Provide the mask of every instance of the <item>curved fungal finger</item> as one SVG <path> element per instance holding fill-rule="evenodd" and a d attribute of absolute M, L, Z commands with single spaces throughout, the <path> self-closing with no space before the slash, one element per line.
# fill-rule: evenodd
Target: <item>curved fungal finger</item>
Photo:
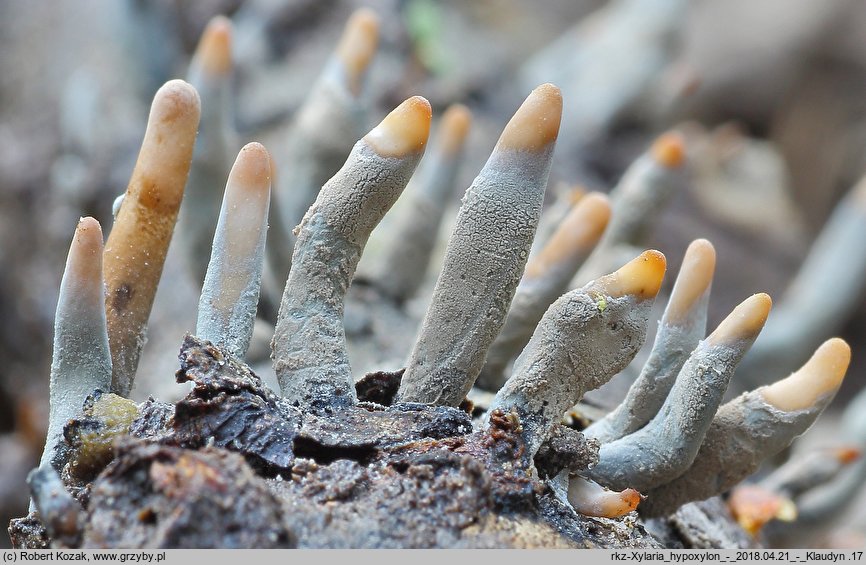
<path fill-rule="evenodd" d="M 653 300 L 660 287 L 665 270 L 665 258 L 660 252 L 652 250 L 644 253 L 615 272 L 561 297 L 547 310 L 526 347 L 515 362 L 512 375 L 495 396 L 488 413 L 499 410 L 505 413 L 516 412 L 520 419 L 528 458 L 532 459 L 566 411 L 580 400 L 585 392 L 599 387 L 624 368 L 642 346 L 646 333 L 646 327 Z"/>
<path fill-rule="evenodd" d="M 850 360 L 850 348 L 842 339 L 834 338 L 822 344 L 807 363 L 792 375 L 773 384 L 742 395 L 723 406 L 713 420 L 694 463 L 685 474 L 648 492 L 648 498 L 643 509 L 650 517 L 667 514 L 686 502 L 708 498 L 725 491 L 756 471 L 762 461 L 787 447 L 794 438 L 808 429 L 832 399 L 842 382 Z"/>
<path fill-rule="evenodd" d="M 266 149 L 260 143 L 249 143 L 240 152 L 229 175 L 214 238 L 212 252 L 199 303 L 196 331 L 197 336 L 221 346 L 240 359 L 244 358 L 251 339 L 260 290 L 271 183 L 270 157 Z"/>
<path fill-rule="evenodd" d="M 364 135 L 366 123 L 366 107 L 361 96 L 367 71 L 377 48 L 379 33 L 379 19 L 371 10 L 363 8 L 354 12 L 346 24 L 340 41 L 292 122 L 284 152 L 275 159 L 279 168 L 278 185 L 274 187 L 272 215 L 280 214 L 280 222 L 273 221 L 268 251 L 268 261 L 277 279 L 284 281 L 290 269 L 290 257 L 280 250 L 291 249 L 292 231 L 315 200 L 324 183 L 334 176 L 341 167 L 352 149 L 354 141 Z"/>
<path fill-rule="evenodd" d="M 140 353 L 145 340 L 146 326 L 175 224 L 189 170 L 200 113 L 200 98 L 192 86 L 181 80 L 171 80 L 160 88 L 154 97 L 142 146 L 123 201 L 105 246 L 104 257 L 104 273 L 106 288 L 106 312 L 113 373 L 111 391 L 127 397 L 133 386 Z"/>
<path fill-rule="evenodd" d="M 601 446 L 598 464 L 588 471 L 587 475 L 601 484 L 617 490 L 630 487 L 645 493 L 658 486 L 670 482 L 691 467 L 725 393 L 730 379 L 738 363 L 758 334 L 769 313 L 771 301 L 767 294 L 755 294 L 737 306 L 706 340 L 700 343 L 683 366 L 661 409 L 648 424 L 634 433 Z"/>
<path fill-rule="evenodd" d="M 488 161 L 466 193 L 447 247 L 442 269 L 420 331 L 409 359 L 397 400 L 456 406 L 463 400 L 479 374 L 489 347 L 501 328 L 525 264 L 538 220 L 560 122 L 562 100 L 558 87 L 546 83 L 533 90 L 508 123 Z"/>
<path fill-rule="evenodd" d="M 667 132 L 658 138 L 645 154 L 633 163 L 610 193 L 611 204 L 613 212 L 610 223 L 595 251 L 576 275 L 575 282 L 580 285 L 610 270 L 610 257 L 617 255 L 612 250 L 624 244 L 640 247 L 670 199 L 682 183 L 685 155 L 684 139 L 677 132 Z"/>
<path fill-rule="evenodd" d="M 610 217 L 610 207 L 607 197 L 600 193 L 591 193 L 582 198 L 564 219 L 557 230 L 540 252 L 529 260 L 524 274 L 517 289 L 502 330 L 493 342 L 476 385 L 490 391 L 497 391 L 506 380 L 505 370 L 508 364 L 528 342 L 536 326 L 550 304 L 567 290 L 569 282 L 582 263 L 591 252 L 604 231 Z"/>
<path fill-rule="evenodd" d="M 413 296 L 423 282 L 446 206 L 454 188 L 456 175 L 461 161 L 463 144 L 471 123 L 471 114 L 466 107 L 458 104 L 448 108 L 442 118 L 437 138 L 423 160 L 404 195 L 400 214 L 395 220 L 395 225 L 382 252 L 382 258 L 371 276 L 377 288 L 397 301 L 403 301 Z"/>
<path fill-rule="evenodd" d="M 369 235 L 403 190 L 422 156 L 429 132 L 431 109 L 425 98 L 415 96 L 405 101 L 388 115 L 381 123 L 357 143 L 342 169 L 326 184 L 300 224 L 290 272 L 281 303 L 272 346 L 274 366 L 283 396 L 297 404 L 319 408 L 344 406 L 355 402 L 354 385 L 346 349 L 343 321 L 344 298 Z"/>
<path fill-rule="evenodd" d="M 617 518 L 635 510 L 641 501 L 641 495 L 635 489 L 626 489 L 619 492 L 609 490 L 594 482 L 579 476 L 570 476 L 568 483 L 568 500 L 576 512 L 588 516 L 611 518 Z"/>
<path fill-rule="evenodd" d="M 223 16 L 216 16 L 209 22 L 202 35 L 188 71 L 187 80 L 199 93 L 202 103 L 200 126 L 189 174 L 178 232 L 178 241 L 184 249 L 186 255 L 185 262 L 189 266 L 196 284 L 201 284 L 207 270 L 215 228 L 220 212 L 221 195 L 219 189 L 224 183 L 229 171 L 229 166 L 236 147 L 231 122 L 232 35 L 233 31 L 231 20 Z"/>
<path fill-rule="evenodd" d="M 708 302 L 715 265 L 715 251 L 710 241 L 699 239 L 691 243 L 687 250 L 670 298 L 660 323 L 650 355 L 637 378 L 630 388 L 623 402 L 604 418 L 594 423 L 584 430 L 584 434 L 603 443 L 611 442 L 635 431 L 651 420 L 663 405 L 679 372 L 694 349 L 705 334 Z"/>
<path fill-rule="evenodd" d="M 101 227 L 95 219 L 87 217 L 79 220 L 67 259 L 66 267 L 61 284 L 55 319 L 52 362 L 50 373 L 49 421 L 47 437 L 40 464 L 59 467 L 54 461 L 57 448 L 63 443 L 63 426 L 80 411 L 87 396 L 97 389 L 107 391 L 111 385 L 111 359 L 106 325 L 105 300 L 103 281 L 103 244 Z"/>

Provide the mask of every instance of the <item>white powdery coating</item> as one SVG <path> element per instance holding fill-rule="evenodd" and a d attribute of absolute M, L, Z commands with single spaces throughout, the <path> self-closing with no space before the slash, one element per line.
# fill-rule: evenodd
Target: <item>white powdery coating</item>
<path fill-rule="evenodd" d="M 584 288 L 572 291 L 558 299 L 547 311 L 525 349 L 515 362 L 513 373 L 491 403 L 490 410 L 515 411 L 519 415 L 530 460 L 568 409 L 578 402 L 585 392 L 599 387 L 628 365 L 642 345 L 646 335 L 646 324 L 653 300 L 636 301 L 631 295 L 620 298 L 600 297 L 591 283 Z"/>
<path fill-rule="evenodd" d="M 496 149 L 466 193 L 447 247 L 442 269 L 398 393 L 398 401 L 457 406 L 464 399 L 481 370 L 487 351 L 503 324 L 524 268 L 540 214 L 553 151 L 553 142 L 539 152 Z"/>
<path fill-rule="evenodd" d="M 61 285 L 55 320 L 52 362 L 50 372 L 50 395 L 49 424 L 46 443 L 39 465 L 51 464 L 56 447 L 63 441 L 63 426 L 80 411 L 87 396 L 97 388 L 107 392 L 111 386 L 112 370 L 104 305 L 104 288 L 102 279 L 81 279 L 69 274 L 73 270 L 71 250 Z M 101 262 L 101 252 L 91 260 Z"/>
<path fill-rule="evenodd" d="M 502 330 L 493 343 L 478 381 L 479 386 L 491 391 L 498 390 L 505 381 L 505 371 L 509 362 L 529 341 L 533 332 L 549 306 L 568 289 L 569 282 L 588 255 L 588 250 L 581 249 L 566 255 L 564 259 L 549 266 L 548 270 L 539 277 L 524 278 L 519 285 Z"/>
<path fill-rule="evenodd" d="M 663 405 L 680 371 L 706 331 L 707 307 L 709 299 L 709 292 L 705 292 L 693 307 L 685 324 L 667 324 L 661 321 L 651 353 L 640 374 L 630 388 L 623 402 L 605 417 L 589 426 L 584 432 L 587 437 L 596 439 L 603 443 L 614 441 L 641 428 L 657 414 Z"/>
<path fill-rule="evenodd" d="M 699 344 L 681 370 L 663 406 L 652 420 L 644 427 L 632 434 L 602 446 L 599 453 L 599 463 L 587 473 L 589 477 L 603 485 L 616 490 L 631 488 L 644 492 L 670 481 L 683 473 L 692 465 L 706 433 L 721 402 L 735 368 L 753 340 L 747 338 L 731 345 L 711 345 L 705 341 Z"/>
<path fill-rule="evenodd" d="M 397 300 L 405 300 L 412 297 L 422 284 L 434 249 L 447 202 L 455 186 L 455 179 L 460 161 L 459 156 L 442 154 L 440 150 L 439 154 L 429 154 L 419 167 L 418 171 L 403 197 L 406 201 L 389 240 L 381 261 L 371 275 L 379 289 Z"/>
<path fill-rule="evenodd" d="M 369 235 L 403 190 L 422 155 L 422 151 L 397 158 L 380 156 L 363 139 L 356 144 L 344 166 L 322 189 L 319 196 L 300 224 L 290 272 L 282 300 L 272 348 L 275 369 L 283 396 L 292 402 L 302 405 L 338 406 L 355 403 L 355 391 L 346 346 L 343 322 L 344 298 Z"/>
<path fill-rule="evenodd" d="M 759 390 L 747 393 L 726 404 L 719 410 L 707 432 L 703 443 L 692 466 L 678 478 L 647 492 L 647 498 L 640 509 L 647 516 L 660 516 L 672 512 L 685 503 L 696 500 L 702 500 L 726 491 L 756 471 L 762 462 L 788 446 L 794 438 L 808 429 L 830 401 L 834 395 L 826 395 L 810 408 L 792 412 L 785 412 L 767 404 Z"/>
<path fill-rule="evenodd" d="M 223 201 L 213 241 L 212 251 L 199 302 L 196 335 L 221 346 L 240 359 L 244 359 L 252 336 L 260 290 L 267 228 L 268 208 L 268 196 L 242 194 L 250 187 L 231 186 L 230 180 Z M 239 194 L 231 194 L 232 189 Z"/>

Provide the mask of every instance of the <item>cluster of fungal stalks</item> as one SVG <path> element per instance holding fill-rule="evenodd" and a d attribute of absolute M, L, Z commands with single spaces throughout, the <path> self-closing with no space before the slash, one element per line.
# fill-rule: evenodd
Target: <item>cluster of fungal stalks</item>
<path fill-rule="evenodd" d="M 353 16 L 336 51 L 295 122 L 287 155 L 272 156 L 260 143 L 245 144 L 227 172 L 232 135 L 225 118 L 232 24 L 219 17 L 208 26 L 192 65 L 189 83 L 173 79 L 156 92 L 137 164 L 104 248 L 99 221 L 82 218 L 73 237 L 57 305 L 48 436 L 39 469 L 30 477 L 35 509 L 53 543 L 111 545 L 95 505 L 132 456 L 158 457 L 149 472 L 156 489 L 195 475 L 215 448 L 240 452 L 262 476 L 304 484 L 349 458 L 371 473 L 382 460 L 399 470 L 395 453 L 449 450 L 450 456 L 481 460 L 473 476 L 518 477 L 526 495 L 558 503 L 556 520 L 579 521 L 579 515 L 615 518 L 637 509 L 644 519 L 669 515 L 685 504 L 727 492 L 805 431 L 833 398 L 846 372 L 851 350 L 840 338 L 824 341 L 804 366 L 789 376 L 722 404 L 730 379 L 768 319 L 772 300 L 764 293 L 748 297 L 707 336 L 707 309 L 715 264 L 714 246 L 701 238 L 689 246 L 645 363 L 620 406 L 578 433 L 561 422 L 584 395 L 627 369 L 645 341 L 651 310 L 667 268 L 660 251 L 631 252 L 639 236 L 676 183 L 685 158 L 682 138 L 672 133 L 661 136 L 608 197 L 595 192 L 559 208 L 533 251 L 562 111 L 561 90 L 548 83 L 534 89 L 506 125 L 490 157 L 463 198 L 430 301 L 416 336 L 405 351 L 405 371 L 362 375 L 353 369 L 349 342 L 407 344 L 398 331 L 410 316 L 404 304 L 420 290 L 471 117 L 461 105 L 447 110 L 422 173 L 411 184 L 377 267 L 349 291 L 369 236 L 407 186 L 428 145 L 432 111 L 424 97 L 408 98 L 351 147 L 363 122 L 359 95 L 378 35 L 375 15 L 363 10 Z M 195 335 L 184 346 L 178 379 L 196 382 L 184 410 L 152 401 L 132 408 L 120 435 L 131 434 L 152 447 L 116 446 L 86 481 L 82 479 L 82 420 L 108 418 L 100 391 L 127 398 L 133 386 L 150 310 L 182 201 L 186 202 L 179 229 L 193 270 L 203 280 Z M 253 432 L 223 442 L 220 427 L 198 426 L 198 448 L 184 433 L 200 414 L 250 394 L 245 414 L 270 414 Z M 275 321 L 271 350 L 280 395 L 270 392 L 243 363 L 254 335 L 257 315 Z M 392 426 L 375 432 L 380 439 L 322 455 L 328 444 L 315 433 L 349 434 L 375 417 Z M 347 303 L 380 306 L 401 319 L 393 327 L 369 322 L 360 330 L 344 325 Z M 341 545 L 305 523 L 271 538 L 280 544 Z M 485 532 L 483 513 L 524 512 L 495 493 L 492 509 L 479 510 L 466 522 Z M 400 428 L 392 423 L 410 413 L 456 425 Z M 144 537 L 138 543 L 180 543 L 176 537 Z M 220 209 L 213 205 L 216 182 L 226 185 Z M 154 510 L 142 509 L 137 528 L 156 519 Z M 569 543 L 579 543 L 575 530 L 559 529 Z M 395 352 L 372 352 L 367 359 L 391 359 Z M 228 538 L 223 543 L 242 545 L 258 538 Z M 470 423 L 467 397 L 479 399 Z M 159 451 L 153 444 L 202 452 Z M 188 465 L 171 475 L 171 465 Z"/>

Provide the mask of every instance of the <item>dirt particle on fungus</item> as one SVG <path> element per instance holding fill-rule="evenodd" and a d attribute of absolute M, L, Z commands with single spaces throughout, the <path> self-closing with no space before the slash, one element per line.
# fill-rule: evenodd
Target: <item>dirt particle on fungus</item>
<path fill-rule="evenodd" d="M 115 311 L 124 311 L 129 305 L 134 295 L 134 290 L 131 285 L 127 283 L 123 283 L 112 291 L 111 306 Z"/>

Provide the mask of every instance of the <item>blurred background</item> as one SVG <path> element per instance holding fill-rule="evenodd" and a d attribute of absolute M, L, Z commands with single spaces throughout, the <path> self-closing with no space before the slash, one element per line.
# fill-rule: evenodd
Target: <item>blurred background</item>
<path fill-rule="evenodd" d="M 678 128 L 687 144 L 689 183 L 672 198 L 646 243 L 665 252 L 674 273 L 690 240 L 705 236 L 717 246 L 718 263 L 710 306 L 710 328 L 750 293 L 764 291 L 781 298 L 837 204 L 866 170 L 866 4 L 852 0 L 819 2 L 674 0 L 605 1 L 599 0 L 449 0 L 201 0 L 43 2 L 4 0 L 0 9 L 0 275 L 0 523 L 27 512 L 26 472 L 36 464 L 44 441 L 54 309 L 68 245 L 79 216 L 94 215 L 109 231 L 113 199 L 124 191 L 138 151 L 152 95 L 165 80 L 184 77 L 199 36 L 212 15 L 225 14 L 234 21 L 233 124 L 242 140 L 260 140 L 277 156 L 288 124 L 321 70 L 353 9 L 367 5 L 381 17 L 380 44 L 367 84 L 370 127 L 408 95 L 428 97 L 436 115 L 454 101 L 466 104 L 475 115 L 458 186 L 466 188 L 482 165 L 510 115 L 533 86 L 549 80 L 562 88 L 565 109 L 548 198 L 567 187 L 609 191 L 629 164 L 666 130 Z M 184 332 L 194 328 L 197 281 L 191 281 L 173 247 L 158 294 L 134 399 L 174 394 L 175 353 Z M 855 353 L 844 388 L 826 417 L 804 439 L 819 445 L 835 436 L 835 417 L 864 384 L 866 319 L 861 285 L 845 289 L 844 313 L 818 328 L 826 336 L 842 335 Z M 840 508 L 838 525 L 817 544 L 863 543 L 866 518 Z M 769 379 L 782 377 L 809 356 L 811 351 L 792 351 Z M 852 253 L 866 254 L 866 241 L 850 242 Z"/>

